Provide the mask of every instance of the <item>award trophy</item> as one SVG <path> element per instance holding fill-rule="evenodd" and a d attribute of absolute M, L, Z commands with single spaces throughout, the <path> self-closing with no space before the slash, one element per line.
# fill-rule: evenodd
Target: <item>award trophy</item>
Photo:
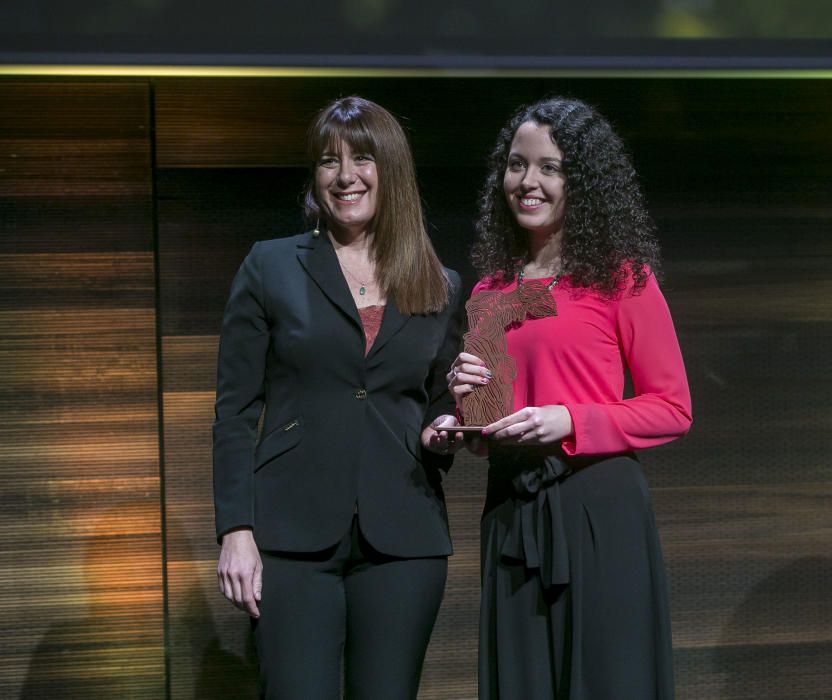
<path fill-rule="evenodd" d="M 512 384 L 516 374 L 515 360 L 508 354 L 505 332 L 511 325 L 523 322 L 528 318 L 534 319 L 557 315 L 557 307 L 548 285 L 534 280 L 519 284 L 516 289 L 508 293 L 497 291 L 483 291 L 471 298 L 466 304 L 469 330 L 464 336 L 464 351 L 480 358 L 492 373 L 492 377 L 488 383 L 474 386 L 474 390 L 462 397 L 462 413 L 465 424 L 454 429 L 459 432 L 478 431 L 513 412 L 513 399 Z"/>

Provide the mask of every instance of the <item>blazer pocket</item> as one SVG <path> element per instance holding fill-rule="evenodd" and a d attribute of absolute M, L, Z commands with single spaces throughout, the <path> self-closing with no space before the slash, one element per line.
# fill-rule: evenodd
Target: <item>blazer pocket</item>
<path fill-rule="evenodd" d="M 300 442 L 303 434 L 303 426 L 300 418 L 296 418 L 274 429 L 260 440 L 255 451 L 255 472 L 272 460 L 290 450 Z"/>

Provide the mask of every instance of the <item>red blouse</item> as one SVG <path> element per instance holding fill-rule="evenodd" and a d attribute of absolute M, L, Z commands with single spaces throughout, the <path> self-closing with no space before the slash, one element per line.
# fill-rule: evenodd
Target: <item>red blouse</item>
<path fill-rule="evenodd" d="M 516 362 L 517 374 L 513 384 L 515 411 L 527 406 L 562 404 L 570 411 L 575 434 L 562 442 L 565 452 L 574 455 L 609 454 L 656 446 L 687 433 L 691 423 L 691 401 L 683 361 L 668 307 L 655 279 L 651 274 L 644 289 L 632 295 L 632 281 L 617 298 L 606 299 L 589 290 L 571 287 L 567 278 L 562 278 L 552 291 L 557 305 L 557 316 L 526 320 L 509 328 L 506 334 L 507 350 Z M 484 290 L 512 291 L 517 287 L 516 278 L 505 284 L 487 277 L 475 286 L 472 295 Z M 623 400 L 625 366 L 629 368 L 635 396 Z"/>
<path fill-rule="evenodd" d="M 364 330 L 366 340 L 365 355 L 368 354 L 379 331 L 382 322 L 385 305 L 374 305 L 358 309 Z"/>

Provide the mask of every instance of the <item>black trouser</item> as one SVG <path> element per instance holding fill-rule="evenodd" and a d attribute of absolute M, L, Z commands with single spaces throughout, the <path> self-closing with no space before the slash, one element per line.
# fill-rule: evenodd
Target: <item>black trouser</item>
<path fill-rule="evenodd" d="M 345 697 L 351 700 L 392 700 L 416 698 L 423 661 L 443 593 L 447 571 L 447 557 L 407 559 L 390 557 L 374 551 L 360 533 L 356 515 L 350 530 L 338 544 L 322 553 L 305 554 L 262 551 L 263 585 L 259 619 L 253 624 L 259 659 L 261 690 L 266 700 L 334 700 L 340 696 L 341 655 L 343 651 Z"/>

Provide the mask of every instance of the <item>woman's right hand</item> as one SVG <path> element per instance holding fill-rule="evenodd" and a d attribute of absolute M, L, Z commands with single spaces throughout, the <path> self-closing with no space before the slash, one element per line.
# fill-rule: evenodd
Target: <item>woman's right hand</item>
<path fill-rule="evenodd" d="M 479 385 L 487 384 L 493 375 L 481 359 L 473 354 L 462 352 L 457 357 L 453 363 L 446 377 L 450 391 L 453 396 L 461 416 L 463 396 L 473 391 Z M 478 456 L 485 457 L 488 453 L 487 442 L 480 434 L 464 433 L 464 442 L 469 451 Z"/>
<path fill-rule="evenodd" d="M 262 584 L 262 562 L 251 529 L 243 528 L 225 533 L 222 539 L 222 547 L 217 568 L 219 589 L 229 601 L 255 618 L 260 617 L 257 605 L 261 598 Z"/>
<path fill-rule="evenodd" d="M 446 377 L 450 391 L 454 398 L 457 406 L 461 408 L 463 396 L 473 391 L 477 385 L 487 384 L 493 375 L 480 358 L 469 353 L 461 352 L 454 361 Z"/>

